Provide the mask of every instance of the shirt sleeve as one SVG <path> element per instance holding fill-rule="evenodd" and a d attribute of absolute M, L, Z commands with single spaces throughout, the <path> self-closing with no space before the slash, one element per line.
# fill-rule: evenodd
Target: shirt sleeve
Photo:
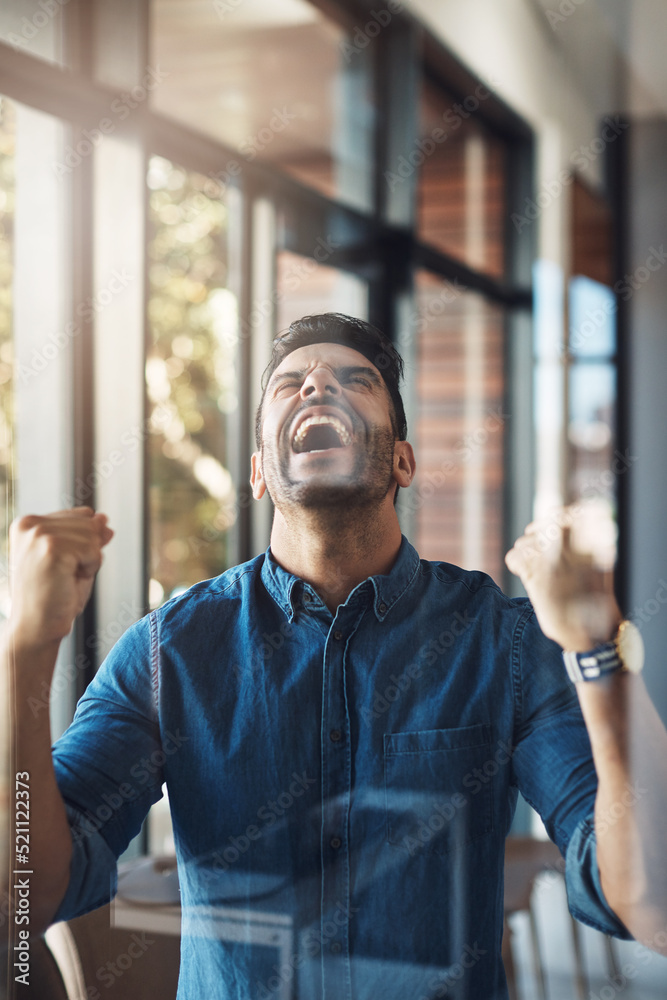
<path fill-rule="evenodd" d="M 541 816 L 550 837 L 556 843 L 565 859 L 565 879 L 570 912 L 579 920 L 604 933 L 629 940 L 632 936 L 609 906 L 603 894 L 598 870 L 594 821 L 594 809 L 597 781 L 590 742 L 574 686 L 567 676 L 559 646 L 543 634 L 529 605 L 516 626 L 512 653 L 517 715 L 514 745 L 513 765 L 517 783 L 525 798 Z"/>
<path fill-rule="evenodd" d="M 157 708 L 156 681 L 152 673 L 150 620 L 147 616 L 129 628 L 112 649 L 79 702 L 71 725 L 53 747 L 53 760 L 57 782 L 66 807 L 72 838 L 72 856 L 68 888 L 54 918 L 54 922 L 79 916 L 108 902 L 117 890 L 117 860 L 140 829 L 149 807 L 162 796 L 164 754 L 161 747 Z"/>

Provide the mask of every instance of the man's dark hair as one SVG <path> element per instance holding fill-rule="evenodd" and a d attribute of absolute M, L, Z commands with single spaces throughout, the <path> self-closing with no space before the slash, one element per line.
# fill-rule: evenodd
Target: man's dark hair
<path fill-rule="evenodd" d="M 262 375 L 262 395 L 256 416 L 256 447 L 261 448 L 261 419 L 263 402 L 266 388 L 273 372 L 290 353 L 299 348 L 319 343 L 338 343 L 358 351 L 378 369 L 384 381 L 392 403 L 392 422 L 395 434 L 399 440 L 407 440 L 407 424 L 404 407 L 399 388 L 404 369 L 403 360 L 389 339 L 377 328 L 362 320 L 339 313 L 325 313 L 307 316 L 293 322 L 285 333 L 275 338 L 270 362 Z"/>

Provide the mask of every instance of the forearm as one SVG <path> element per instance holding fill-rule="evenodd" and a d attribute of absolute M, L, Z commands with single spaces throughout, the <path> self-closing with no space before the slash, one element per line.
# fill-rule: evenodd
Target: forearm
<path fill-rule="evenodd" d="M 29 924 L 21 924 L 32 933 L 39 933 L 49 925 L 67 888 L 71 856 L 71 837 L 64 804 L 57 785 L 51 755 L 51 738 L 48 711 L 32 712 L 30 705 L 41 699 L 44 681 L 50 684 L 59 643 L 52 643 L 39 649 L 27 649 L 6 626 L 0 637 L 0 673 L 5 721 L 1 748 L 3 786 L 1 799 L 2 819 L 1 863 L 3 897 L 8 890 L 11 901 L 16 904 L 14 885 L 22 876 L 10 876 L 17 869 L 29 870 Z M 16 801 L 29 802 L 29 828 L 24 827 L 26 810 L 21 808 L 21 827 L 16 828 Z M 24 771 L 28 778 L 22 777 L 21 793 L 28 785 L 29 799 L 23 794 L 17 798 L 16 775 Z M 28 864 L 18 861 L 17 846 L 27 845 Z"/>
<path fill-rule="evenodd" d="M 665 832 L 667 821 L 667 734 L 640 677 L 619 671 L 606 680 L 577 684 L 577 691 L 590 739 L 599 783 L 595 806 L 595 821 L 598 864 L 603 891 L 610 906 L 636 938 L 655 950 L 665 953 L 664 932 L 667 925 L 667 852 L 665 848 Z"/>

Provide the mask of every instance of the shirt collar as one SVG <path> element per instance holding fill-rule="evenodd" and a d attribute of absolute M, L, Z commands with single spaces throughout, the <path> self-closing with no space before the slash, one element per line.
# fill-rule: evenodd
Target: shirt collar
<path fill-rule="evenodd" d="M 378 621 L 383 621 L 392 608 L 411 585 L 418 571 L 420 560 L 417 552 L 403 535 L 401 545 L 395 562 L 389 573 L 369 577 L 374 591 L 373 607 Z M 285 613 L 291 623 L 294 618 L 303 581 L 282 567 L 275 559 L 269 546 L 266 551 L 261 571 L 261 578 L 268 592 Z M 363 581 L 355 590 L 365 586 L 367 581 Z"/>

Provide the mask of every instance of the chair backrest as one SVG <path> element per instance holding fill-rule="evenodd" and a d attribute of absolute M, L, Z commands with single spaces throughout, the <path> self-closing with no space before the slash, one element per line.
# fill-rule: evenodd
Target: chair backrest
<path fill-rule="evenodd" d="M 59 970 L 67 991 L 62 995 L 63 1000 L 87 1000 L 91 997 L 100 996 L 107 1000 L 145 1000 L 149 997 L 158 997 L 162 1000 L 175 1000 L 178 980 L 180 943 L 176 936 L 112 926 L 111 907 L 108 905 L 69 922 L 52 925 L 47 932 L 46 941 Z M 145 912 L 144 927 L 150 927 L 150 914 Z M 40 1000 L 51 1000 L 50 994 L 40 995 Z M 61 1000 L 61 994 L 54 994 L 54 1000 Z"/>
<path fill-rule="evenodd" d="M 27 985 L 15 983 L 15 970 L 6 967 L 13 964 L 13 958 L 8 960 L 7 952 L 3 949 L 0 955 L 0 998 L 5 998 L 4 987 L 8 983 L 14 986 L 9 996 L 31 1000 L 70 1000 L 56 961 L 43 937 L 30 938 L 30 971 Z"/>

